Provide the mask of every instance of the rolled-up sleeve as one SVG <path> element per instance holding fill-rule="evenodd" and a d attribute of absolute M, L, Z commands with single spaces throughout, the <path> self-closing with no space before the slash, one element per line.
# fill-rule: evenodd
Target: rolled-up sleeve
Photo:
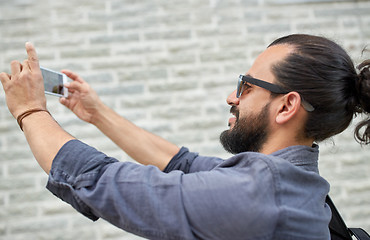
<path fill-rule="evenodd" d="M 108 164 L 118 162 L 116 159 L 110 158 L 95 149 L 90 147 L 77 140 L 71 140 L 64 145 L 59 151 L 53 161 L 49 176 L 49 179 L 46 188 L 64 201 L 72 205 L 77 210 L 92 220 L 96 220 L 99 218 L 93 214 L 89 208 L 79 197 L 74 191 L 85 187 L 89 187 L 93 185 L 104 171 Z"/>
<path fill-rule="evenodd" d="M 154 166 L 145 166 L 129 162 L 120 162 L 77 140 L 72 140 L 64 145 L 58 153 L 53 162 L 46 188 L 64 201 L 70 204 L 78 211 L 92 220 L 102 218 L 123 229 L 141 236 L 153 239 L 193 239 L 192 233 L 188 223 L 182 200 L 181 183 L 183 172 L 177 171 L 168 174 L 164 173 Z"/>
<path fill-rule="evenodd" d="M 173 157 L 164 170 L 167 173 L 172 171 L 177 170 L 181 171 L 185 173 L 193 173 L 203 171 L 209 171 L 224 161 L 224 160 L 220 158 L 214 157 L 199 156 L 197 153 L 191 152 L 187 149 L 189 148 L 182 147 L 178 153 Z"/>

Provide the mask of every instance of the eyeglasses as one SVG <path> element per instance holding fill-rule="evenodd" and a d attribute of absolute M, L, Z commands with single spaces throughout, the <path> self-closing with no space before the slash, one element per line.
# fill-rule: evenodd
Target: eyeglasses
<path fill-rule="evenodd" d="M 273 93 L 278 94 L 286 94 L 291 92 L 277 85 L 261 80 L 254 78 L 250 76 L 242 75 L 240 75 L 238 81 L 236 97 L 239 98 L 242 94 L 245 89 L 247 89 L 244 87 L 249 85 L 246 83 L 250 83 L 257 86 L 265 89 Z M 306 111 L 310 112 L 314 111 L 314 107 L 309 103 L 303 99 L 302 95 L 301 97 L 301 103 L 303 107 Z"/>

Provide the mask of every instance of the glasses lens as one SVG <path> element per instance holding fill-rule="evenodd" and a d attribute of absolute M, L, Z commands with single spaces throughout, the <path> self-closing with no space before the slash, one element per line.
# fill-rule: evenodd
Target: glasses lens
<path fill-rule="evenodd" d="M 238 80 L 237 89 L 236 97 L 239 98 L 242 93 L 242 89 L 243 85 L 242 76 L 240 76 Z"/>

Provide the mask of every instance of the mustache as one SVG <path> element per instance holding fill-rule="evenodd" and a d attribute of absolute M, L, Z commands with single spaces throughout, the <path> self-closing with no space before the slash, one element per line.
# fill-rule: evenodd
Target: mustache
<path fill-rule="evenodd" d="M 230 110 L 230 113 L 234 115 L 235 115 L 237 120 L 239 119 L 239 111 L 236 106 L 232 106 Z"/>

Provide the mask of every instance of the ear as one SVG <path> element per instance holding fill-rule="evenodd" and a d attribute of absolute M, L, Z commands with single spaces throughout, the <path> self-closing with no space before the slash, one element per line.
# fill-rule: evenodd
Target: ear
<path fill-rule="evenodd" d="M 300 109 L 301 102 L 301 98 L 299 94 L 296 92 L 289 92 L 289 93 L 285 95 L 282 99 L 282 101 L 278 112 L 275 119 L 276 123 L 280 124 L 284 124 L 286 123 L 295 117 L 298 113 Z"/>

